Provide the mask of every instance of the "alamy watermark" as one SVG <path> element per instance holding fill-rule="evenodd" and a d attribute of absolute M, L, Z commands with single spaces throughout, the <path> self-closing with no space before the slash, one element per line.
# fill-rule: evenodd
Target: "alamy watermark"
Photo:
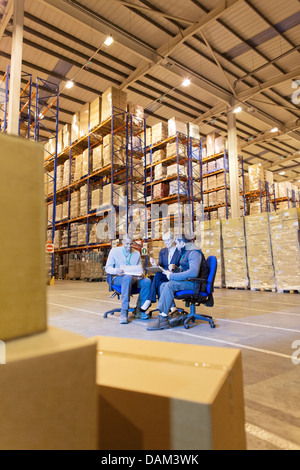
<path fill-rule="evenodd" d="M 295 340 L 292 345 L 292 349 L 296 349 L 296 350 L 292 355 L 292 363 L 295 365 L 300 365 L 300 340 Z"/>
<path fill-rule="evenodd" d="M 292 83 L 292 88 L 295 89 L 295 90 L 292 95 L 292 103 L 296 105 L 299 105 L 300 103 L 300 80 L 294 80 Z"/>
<path fill-rule="evenodd" d="M 2 341 L 0 341 L 0 365 L 5 365 L 6 363 L 6 346 L 4 342 Z"/>

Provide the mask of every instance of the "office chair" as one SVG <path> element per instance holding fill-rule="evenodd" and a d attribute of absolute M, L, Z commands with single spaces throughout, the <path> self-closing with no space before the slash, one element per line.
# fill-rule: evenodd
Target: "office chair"
<path fill-rule="evenodd" d="M 109 292 L 112 292 L 112 295 L 109 297 L 112 298 L 117 297 L 119 301 L 121 294 L 121 286 L 117 286 L 113 284 L 113 280 L 111 275 L 107 275 L 107 281 L 109 285 Z M 108 315 L 113 315 L 116 313 L 121 313 L 121 308 L 116 308 L 109 311 L 104 314 L 104 318 L 108 318 Z M 131 294 L 131 296 L 135 295 L 139 295 L 141 289 L 134 286 L 133 286 Z M 139 306 L 138 304 L 136 308 L 129 308 L 128 313 L 133 313 L 134 318 L 135 317 L 136 311 Z M 139 298 L 138 303 L 139 305 L 140 300 Z"/>
<path fill-rule="evenodd" d="M 195 323 L 195 320 L 201 320 L 209 323 L 211 328 L 215 328 L 216 326 L 211 316 L 205 315 L 200 315 L 196 313 L 196 306 L 203 304 L 208 307 L 214 307 L 214 302 L 213 295 L 214 289 L 214 285 L 217 269 L 217 260 L 215 256 L 211 256 L 207 258 L 209 270 L 209 275 L 206 283 L 205 292 L 201 292 L 204 280 L 200 278 L 193 278 L 189 280 L 194 282 L 194 289 L 190 290 L 180 291 L 175 294 L 175 300 L 186 300 L 186 307 L 190 307 L 190 311 L 189 313 L 181 309 L 176 309 L 182 314 L 181 316 L 170 320 L 170 326 L 173 327 L 178 326 L 183 324 L 187 330 L 190 322 Z"/>

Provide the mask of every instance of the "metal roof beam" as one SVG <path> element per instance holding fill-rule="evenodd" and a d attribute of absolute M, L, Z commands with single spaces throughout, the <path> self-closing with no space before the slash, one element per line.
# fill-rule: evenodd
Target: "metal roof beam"
<path fill-rule="evenodd" d="M 14 5 L 14 4 L 13 0 L 8 0 L 8 1 L 4 9 L 4 10 L 1 22 L 0 23 L 0 42 L 1 42 L 4 32 L 9 22 L 13 15 Z"/>
<path fill-rule="evenodd" d="M 85 25 L 90 29 L 93 29 L 106 36 L 113 35 L 115 41 L 120 43 L 132 53 L 138 56 L 147 62 L 151 63 L 157 59 L 156 51 L 144 43 L 120 28 L 117 27 L 101 16 L 74 1 L 71 2 L 66 0 L 38 0 L 43 4 L 53 8 L 68 16 L 73 20 Z"/>
<path fill-rule="evenodd" d="M 137 69 L 122 84 L 120 88 L 125 89 L 137 80 L 159 65 L 167 58 L 182 44 L 203 28 L 221 16 L 226 11 L 227 11 L 239 3 L 240 3 L 244 0 L 222 0 L 213 10 L 200 18 L 192 25 L 188 27 L 172 38 L 156 50 L 156 60 L 150 63 L 143 61 Z"/>

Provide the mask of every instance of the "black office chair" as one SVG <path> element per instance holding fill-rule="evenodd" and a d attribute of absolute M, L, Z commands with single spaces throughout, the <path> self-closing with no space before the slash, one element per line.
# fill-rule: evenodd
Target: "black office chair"
<path fill-rule="evenodd" d="M 214 285 L 217 269 L 217 260 L 215 256 L 211 256 L 207 258 L 209 270 L 209 275 L 207 281 L 200 278 L 189 279 L 194 282 L 194 289 L 190 290 L 180 291 L 175 294 L 175 300 L 186 300 L 186 307 L 190 307 L 190 312 L 187 312 L 181 309 L 176 309 L 183 314 L 170 320 L 170 326 L 173 327 L 178 326 L 183 324 L 187 330 L 190 322 L 195 323 L 195 320 L 201 320 L 209 323 L 211 328 L 215 328 L 216 326 L 212 317 L 207 315 L 200 315 L 196 313 L 196 306 L 200 306 L 202 304 L 208 307 L 214 307 L 214 301 L 213 295 L 214 289 Z M 204 286 L 206 292 L 201 292 Z"/>
<path fill-rule="evenodd" d="M 109 297 L 112 298 L 117 297 L 119 301 L 121 294 L 121 286 L 117 286 L 113 284 L 113 278 L 111 275 L 107 275 L 107 281 L 109 285 L 109 291 L 113 294 Z M 116 308 L 109 311 L 104 314 L 104 318 L 108 318 L 108 315 L 113 315 L 116 313 L 121 313 L 121 308 Z M 140 294 L 140 288 L 133 286 L 131 294 L 131 296 Z M 136 308 L 129 308 L 128 312 L 133 314 L 134 317 L 136 313 Z"/>

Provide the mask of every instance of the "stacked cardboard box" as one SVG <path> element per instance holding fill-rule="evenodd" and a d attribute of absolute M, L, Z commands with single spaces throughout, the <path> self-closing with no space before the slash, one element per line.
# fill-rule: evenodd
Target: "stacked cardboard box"
<path fill-rule="evenodd" d="M 152 146 L 152 128 L 150 127 L 149 126 L 146 130 L 146 145 L 147 147 Z"/>
<path fill-rule="evenodd" d="M 165 166 L 162 162 L 154 167 L 154 180 L 158 181 L 166 177 L 167 175 L 167 166 Z"/>
<path fill-rule="evenodd" d="M 92 189 L 91 196 L 91 205 L 90 210 L 97 210 L 99 206 L 101 206 L 103 202 L 103 192 L 102 188 L 98 188 L 96 189 Z"/>
<path fill-rule="evenodd" d="M 73 159 L 71 162 L 71 167 L 70 165 L 70 161 L 68 160 L 66 160 L 64 164 L 63 179 L 63 187 L 67 187 L 68 186 L 74 182 L 75 172 L 75 162 Z"/>
<path fill-rule="evenodd" d="M 76 191 L 71 194 L 70 209 L 70 218 L 73 219 L 78 218 L 80 215 L 80 191 Z"/>
<path fill-rule="evenodd" d="M 112 190 L 112 186 L 113 185 L 109 184 L 103 187 L 103 204 L 106 205 L 110 205 L 112 204 L 118 206 L 122 206 L 126 205 L 126 190 L 125 186 L 118 185 L 114 184 L 113 187 L 113 202 L 112 200 L 112 196 L 111 194 Z"/>
<path fill-rule="evenodd" d="M 64 150 L 70 146 L 71 138 L 71 126 L 70 124 L 66 124 L 63 128 L 63 150 Z"/>
<path fill-rule="evenodd" d="M 169 196 L 169 184 L 167 183 L 160 183 L 153 186 L 153 199 L 161 199 Z"/>
<path fill-rule="evenodd" d="M 97 380 L 99 396 L 100 446 L 101 450 L 112 450 L 112 445 L 117 449 L 135 450 L 168 449 L 172 451 L 181 449 L 216 450 L 246 450 L 242 365 L 240 350 L 190 345 L 126 339 L 98 337 L 98 351 Z M 132 429 L 135 429 L 135 440 L 132 439 Z"/>
<path fill-rule="evenodd" d="M 112 135 L 110 133 L 104 137 L 103 142 L 103 168 L 109 165 L 114 164 L 114 168 L 123 168 L 126 164 L 126 139 L 120 136 L 114 136 L 112 139 Z M 113 159 L 112 157 L 113 154 Z"/>
<path fill-rule="evenodd" d="M 90 190 L 89 192 L 88 184 L 84 184 L 86 185 L 81 186 L 80 191 L 80 210 L 79 214 L 80 216 L 84 216 L 88 214 L 89 210 L 88 205 L 88 200 L 90 200 L 91 192 Z"/>
<path fill-rule="evenodd" d="M 225 270 L 223 253 L 222 240 L 222 224 L 220 220 L 210 220 L 201 222 L 197 229 L 196 235 L 197 239 L 197 244 L 199 245 L 198 239 L 199 240 L 202 248 L 203 253 L 206 259 L 210 256 L 216 256 L 218 264 L 217 272 L 215 280 L 215 287 L 221 288 L 225 286 Z"/>
<path fill-rule="evenodd" d="M 169 195 L 178 195 L 183 196 L 188 195 L 188 183 L 185 181 L 171 181 L 169 184 Z"/>
<path fill-rule="evenodd" d="M 294 208 L 287 210 L 279 211 L 275 213 L 269 214 L 271 237 L 273 253 L 273 257 L 277 287 L 278 291 L 291 290 L 300 290 L 300 249 L 299 245 L 300 241 L 300 208 Z"/>
<path fill-rule="evenodd" d="M 101 124 L 101 112 L 102 100 L 100 96 L 97 97 L 97 98 L 90 103 L 90 130 L 94 130 L 93 129 Z"/>
<path fill-rule="evenodd" d="M 158 143 L 159 142 L 166 140 L 168 136 L 168 125 L 165 123 L 160 122 L 152 126 L 152 145 L 154 145 Z"/>
<path fill-rule="evenodd" d="M 57 155 L 60 155 L 63 149 L 63 129 L 62 129 L 58 131 L 57 136 Z"/>
<path fill-rule="evenodd" d="M 74 223 L 70 224 L 70 245 L 71 247 L 78 246 L 78 230 L 79 224 L 77 223 Z"/>
<path fill-rule="evenodd" d="M 177 165 L 177 163 L 175 164 L 169 165 L 167 168 L 167 176 L 179 175 L 182 176 L 188 176 L 187 171 L 187 167 L 183 165 Z"/>
<path fill-rule="evenodd" d="M 69 218 L 69 201 L 65 201 L 63 204 L 62 216 L 62 220 L 65 220 Z"/>
<path fill-rule="evenodd" d="M 96 253 L 98 252 L 92 252 L 90 253 L 85 253 L 82 255 L 81 270 L 81 279 L 88 280 L 100 280 L 103 276 L 103 252 Z"/>
<path fill-rule="evenodd" d="M 63 230 L 61 241 L 61 248 L 63 249 L 68 247 L 69 241 L 69 236 L 68 229 L 66 228 L 64 229 Z"/>
<path fill-rule="evenodd" d="M 166 151 L 165 149 L 161 149 L 156 151 L 155 151 L 152 156 L 152 163 L 162 162 L 162 161 L 166 159 Z"/>
<path fill-rule="evenodd" d="M 78 246 L 86 245 L 87 243 L 87 224 L 79 224 L 78 227 Z"/>
<path fill-rule="evenodd" d="M 87 104 L 83 105 L 80 111 L 80 118 L 79 116 L 80 124 L 80 134 L 79 132 L 80 138 L 81 138 L 88 134 L 89 132 L 90 112 L 90 105 L 89 103 L 85 103 Z"/>
<path fill-rule="evenodd" d="M 60 222 L 62 220 L 63 216 L 63 204 L 57 204 L 56 207 L 56 216 L 55 218 L 56 222 Z"/>
<path fill-rule="evenodd" d="M 48 204 L 47 209 L 47 225 L 52 225 L 53 221 L 53 203 L 49 203 L 51 204 Z"/>
<path fill-rule="evenodd" d="M 92 166 L 92 171 L 94 172 L 101 169 L 103 166 L 103 145 L 101 144 L 93 149 L 92 158 L 93 163 Z"/>
<path fill-rule="evenodd" d="M 54 171 L 50 171 L 52 172 L 47 173 L 48 181 L 48 186 L 47 184 L 48 191 L 48 195 L 50 195 L 54 193 Z"/>
<path fill-rule="evenodd" d="M 89 228 L 89 244 L 96 244 L 98 242 L 97 233 L 97 223 L 90 223 Z"/>
<path fill-rule="evenodd" d="M 88 175 L 90 171 L 90 151 L 89 149 L 85 149 L 82 155 L 82 175 L 83 177 Z"/>
<path fill-rule="evenodd" d="M 175 157 L 178 155 L 182 157 L 187 157 L 187 147 L 181 142 L 173 142 L 169 142 L 166 146 L 166 156 L 167 158 L 171 157 Z"/>
<path fill-rule="evenodd" d="M 69 256 L 69 279 L 73 280 L 76 279 L 80 279 L 81 277 L 81 255 L 76 253 L 71 253 Z"/>
<path fill-rule="evenodd" d="M 62 230 L 56 230 L 55 233 L 54 244 L 54 248 L 55 250 L 59 250 L 61 247 L 62 238 L 63 232 Z"/>
<path fill-rule="evenodd" d="M 58 191 L 63 188 L 64 165 L 59 165 L 57 168 L 57 175 L 56 190 Z"/>
<path fill-rule="evenodd" d="M 72 118 L 71 129 L 71 144 L 72 144 L 79 140 L 80 136 L 80 114 L 79 112 L 75 114 L 74 114 Z"/>
<path fill-rule="evenodd" d="M 256 164 L 248 167 L 249 181 L 249 187 L 250 191 L 257 191 L 261 189 L 264 190 L 265 176 L 264 167 L 260 164 Z"/>
<path fill-rule="evenodd" d="M 74 177 L 74 181 L 77 181 L 81 179 L 82 175 L 83 157 L 83 155 L 81 154 L 75 157 L 75 164 Z"/>
<path fill-rule="evenodd" d="M 245 224 L 247 248 L 247 257 L 250 283 L 250 287 L 254 289 L 266 289 L 275 290 L 276 284 L 274 273 L 272 251 L 268 213 L 264 213 L 256 216 L 249 216 L 245 217 Z"/>
<path fill-rule="evenodd" d="M 246 257 L 246 243 L 244 225 L 244 221 L 243 217 L 238 219 L 231 219 L 222 222 L 222 231 L 224 251 L 225 270 L 226 282 L 226 287 L 244 288 L 248 288 L 247 258 Z"/>
<path fill-rule="evenodd" d="M 101 118 L 103 122 L 107 120 L 112 116 L 113 112 L 120 119 L 124 120 L 127 107 L 127 93 L 120 90 L 114 87 L 111 87 L 105 91 L 102 96 L 101 114 Z M 113 108 L 117 108 L 114 111 Z"/>
<path fill-rule="evenodd" d="M 196 139 L 200 139 L 200 135 L 199 126 L 196 124 L 189 122 L 188 125 L 188 133 L 189 137 Z"/>
<path fill-rule="evenodd" d="M 139 105 L 129 102 L 127 105 L 127 109 L 128 113 L 132 115 L 132 121 L 133 125 L 137 127 L 144 128 L 144 108 Z M 149 145 L 148 141 L 146 145 Z"/>
<path fill-rule="evenodd" d="M 173 118 L 168 120 L 168 137 L 170 137 L 174 136 L 178 133 L 180 133 L 186 135 L 187 135 L 188 132 L 187 127 L 187 123 L 186 123 L 175 117 Z"/>

